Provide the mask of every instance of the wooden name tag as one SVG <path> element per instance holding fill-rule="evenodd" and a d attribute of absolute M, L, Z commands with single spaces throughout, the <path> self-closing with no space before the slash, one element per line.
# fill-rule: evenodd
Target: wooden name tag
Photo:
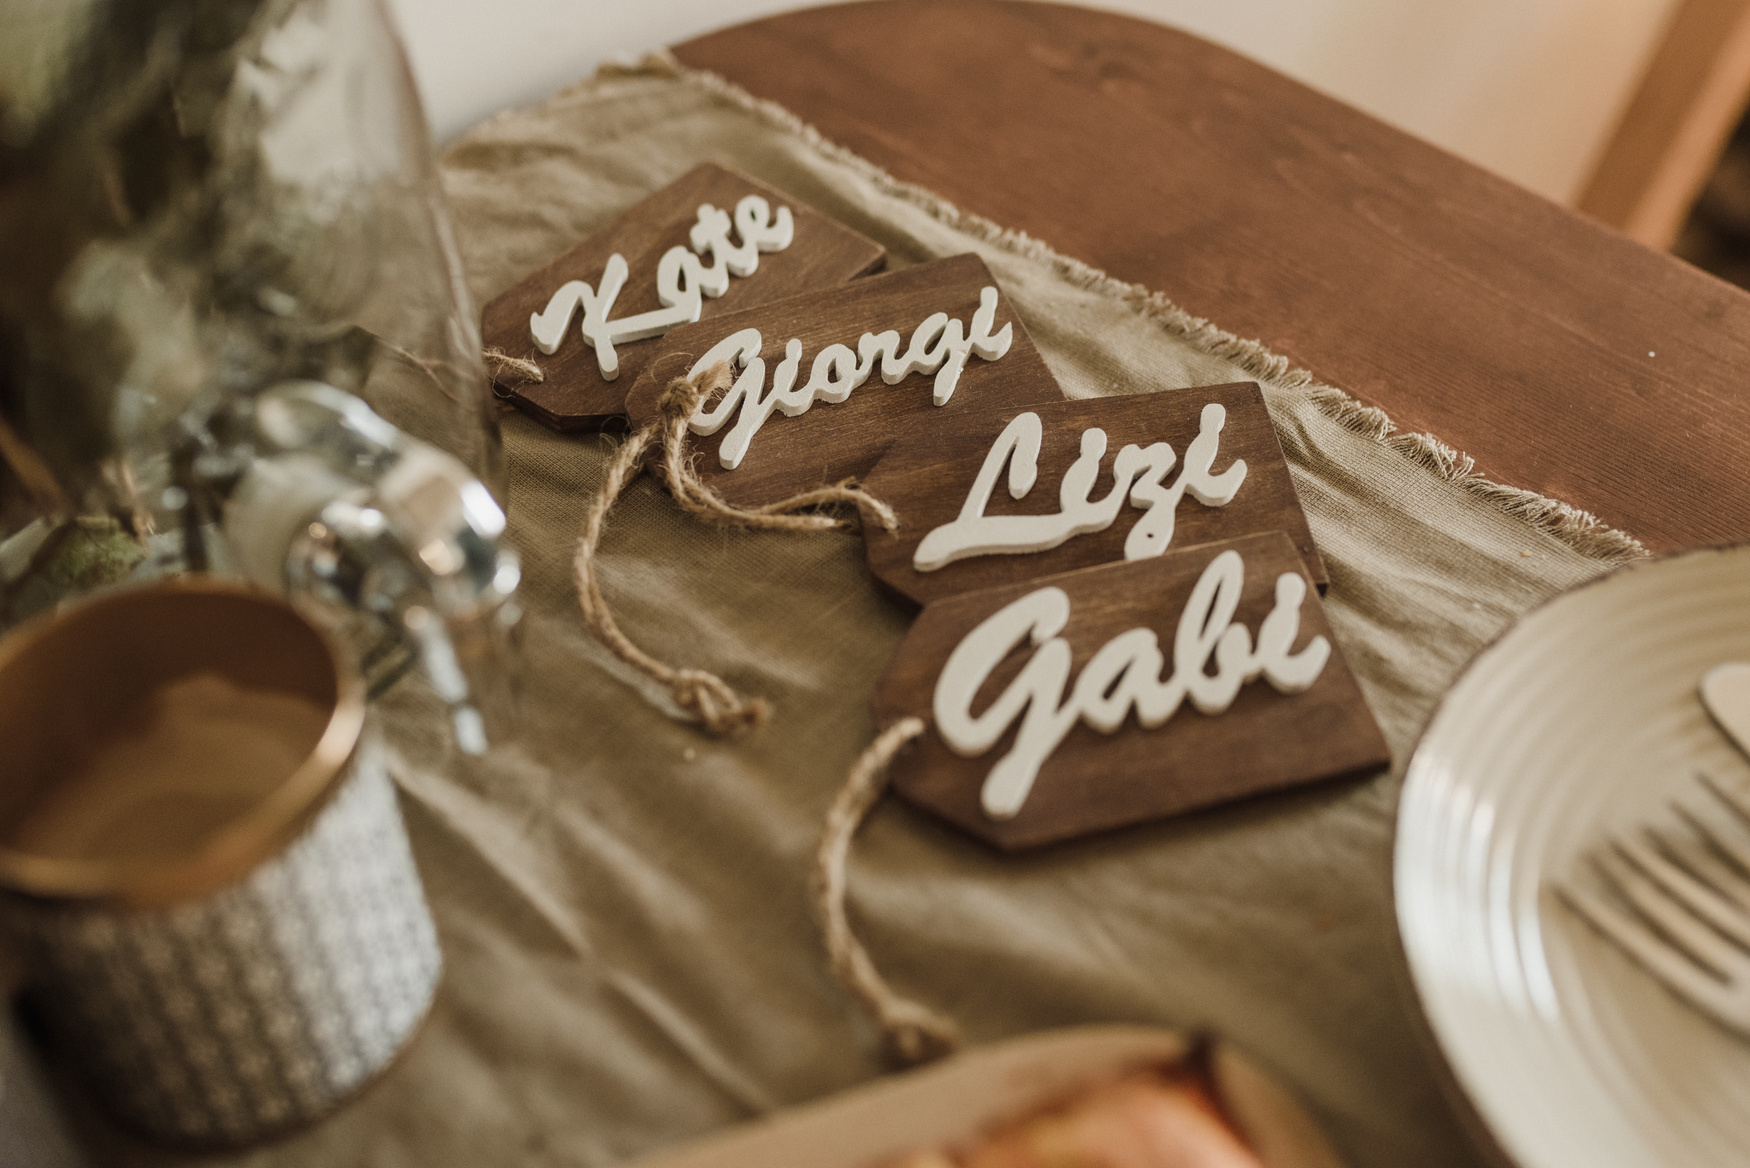
<path fill-rule="evenodd" d="M 489 302 L 483 314 L 484 345 L 540 365 L 545 380 L 531 381 L 508 369 L 491 371 L 498 390 L 521 408 L 558 430 L 595 429 L 621 422 L 626 390 L 658 350 L 656 340 L 672 327 L 843 282 L 881 268 L 886 254 L 881 246 L 755 179 L 707 162 L 636 205 L 610 225 Z"/>
<path fill-rule="evenodd" d="M 656 416 L 658 400 L 669 380 L 730 361 L 737 378 L 730 389 L 701 404 L 690 421 L 700 478 L 735 506 L 757 506 L 871 470 L 897 434 L 913 422 L 944 422 L 992 406 L 1060 402 L 1059 387 L 980 257 L 969 253 L 845 284 L 823 291 L 674 329 L 625 401 L 626 412 L 635 428 Z"/>
<path fill-rule="evenodd" d="M 900 434 L 864 482 L 869 493 L 893 506 L 902 525 L 895 535 L 869 524 L 864 530 L 870 569 L 886 585 L 919 602 L 1116 561 L 1141 559 L 1207 542 L 1273 530 L 1287 532 L 1321 592 L 1327 580 L 1258 385 L 1245 383 L 964 413 L 951 419 L 915 423 Z"/>
<path fill-rule="evenodd" d="M 894 786 L 907 798 L 1006 850 L 1044 844 L 1297 784 L 1377 771 L 1391 765 L 1388 747 L 1337 647 L 1299 553 L 1284 533 L 1271 532 L 944 599 L 925 606 L 874 692 L 873 711 L 883 728 L 910 714 L 926 719 L 930 729 L 891 764 Z"/>

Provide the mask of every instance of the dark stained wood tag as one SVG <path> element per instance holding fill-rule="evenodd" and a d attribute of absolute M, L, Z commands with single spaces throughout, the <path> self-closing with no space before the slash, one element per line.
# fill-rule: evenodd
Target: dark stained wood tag
<path fill-rule="evenodd" d="M 883 583 L 918 602 L 1250 534 L 1280 529 L 1288 534 L 1321 592 L 1328 581 L 1258 385 L 1245 383 L 962 413 L 955 418 L 915 423 L 899 434 L 864 483 L 868 492 L 894 508 L 902 525 L 896 534 L 865 525 L 869 568 Z"/>
<path fill-rule="evenodd" d="M 626 411 L 634 428 L 657 416 L 657 401 L 668 381 L 730 357 L 739 371 L 734 387 L 702 404 L 692 425 L 699 477 L 734 505 L 758 506 L 871 470 L 897 434 L 913 422 L 945 424 L 962 415 L 995 406 L 1061 402 L 1062 391 L 982 260 L 967 253 L 674 329 L 626 399 Z"/>
<path fill-rule="evenodd" d="M 1337 647 L 1300 555 L 1284 533 L 1271 532 L 944 599 L 924 607 L 874 692 L 873 711 L 883 728 L 910 714 L 926 719 L 930 729 L 893 760 L 893 783 L 906 798 L 1005 850 L 1045 844 L 1285 787 L 1377 771 L 1390 765 L 1389 749 Z"/>
<path fill-rule="evenodd" d="M 729 243 L 747 244 L 740 204 L 751 195 L 764 199 L 773 220 L 785 209 L 791 226 L 788 242 L 775 250 L 777 225 L 754 215 L 747 225 L 772 227 L 761 246 L 734 249 L 699 299 L 699 321 L 841 282 L 880 269 L 885 259 L 884 248 L 782 192 L 723 166 L 706 162 L 639 203 L 614 222 L 495 298 L 485 308 L 482 327 L 485 346 L 540 365 L 545 379 L 537 383 L 507 369 L 491 370 L 497 390 L 518 406 L 557 430 L 597 429 L 621 422 L 626 391 L 659 348 L 656 337 L 617 340 L 611 346 L 618 365 L 614 377 L 604 377 L 599 353 L 582 338 L 583 306 L 561 322 L 558 315 L 577 299 L 569 296 L 550 312 L 555 296 L 575 280 L 588 284 L 591 297 L 603 291 L 612 257 L 619 254 L 625 265 L 625 280 L 605 318 L 610 322 L 662 312 L 658 275 L 666 253 L 677 247 L 698 253 L 693 233 L 702 221 L 701 208 L 707 204 L 728 215 Z M 543 353 L 531 327 L 531 316 L 550 313 L 549 339 L 558 338 L 554 352 Z M 714 259 L 707 249 L 704 267 Z"/>

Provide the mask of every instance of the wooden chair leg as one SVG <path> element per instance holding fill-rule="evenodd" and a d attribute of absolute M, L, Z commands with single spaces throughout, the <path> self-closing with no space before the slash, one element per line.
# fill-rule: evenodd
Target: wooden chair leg
<path fill-rule="evenodd" d="M 1576 204 L 1578 209 L 1651 246 L 1666 250 L 1675 241 L 1695 200 L 1750 99 L 1750 0 L 1680 0 L 1637 90 Z"/>

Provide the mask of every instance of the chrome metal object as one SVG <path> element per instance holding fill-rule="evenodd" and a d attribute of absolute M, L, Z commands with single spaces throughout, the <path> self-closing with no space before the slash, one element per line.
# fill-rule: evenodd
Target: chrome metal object
<path fill-rule="evenodd" d="M 251 425 L 232 427 L 248 436 L 252 450 L 244 470 L 223 501 L 223 530 L 239 571 L 269 586 L 324 600 L 379 622 L 384 635 L 400 639 L 438 694 L 450 705 L 457 743 L 467 753 L 481 753 L 487 745 L 482 691 L 509 687 L 520 609 L 513 598 L 521 578 L 518 556 L 504 543 L 505 515 L 484 484 L 456 459 L 401 432 L 378 417 L 363 401 L 328 384 L 302 381 L 278 384 L 246 403 Z"/>

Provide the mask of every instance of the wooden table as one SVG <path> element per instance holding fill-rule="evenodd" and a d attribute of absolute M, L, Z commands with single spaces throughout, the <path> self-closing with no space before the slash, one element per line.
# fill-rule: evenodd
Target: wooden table
<path fill-rule="evenodd" d="M 675 54 L 785 106 L 837 141 L 896 174 L 1121 278 L 1148 286 L 1233 332 L 1259 339 L 1327 381 L 1472 455 L 1486 476 L 1572 502 L 1658 549 L 1750 538 L 1750 494 L 1739 466 L 1750 457 L 1750 295 L 1560 207 L 1231 52 L 1157 24 L 1068 6 L 988 0 L 880 0 L 788 13 L 682 43 Z"/>

